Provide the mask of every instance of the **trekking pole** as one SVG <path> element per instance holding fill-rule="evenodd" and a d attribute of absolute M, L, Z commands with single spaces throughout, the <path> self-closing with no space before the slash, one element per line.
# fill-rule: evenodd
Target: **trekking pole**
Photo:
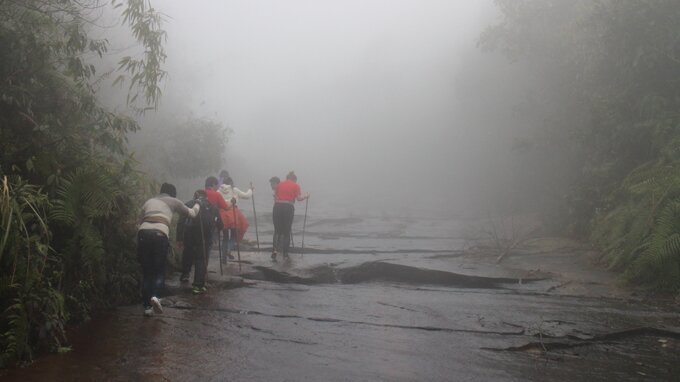
<path fill-rule="evenodd" d="M 223 276 L 223 268 L 222 264 L 223 256 L 221 244 L 221 230 L 217 229 L 218 246 L 219 252 L 220 273 L 221 276 Z"/>
<path fill-rule="evenodd" d="M 305 210 L 303 224 L 302 236 L 301 243 L 301 254 L 304 255 L 304 241 L 306 225 L 307 216 L 308 206 L 309 197 L 308 196 L 305 200 L 306 202 L 305 206 Z"/>
<path fill-rule="evenodd" d="M 241 266 L 240 249 L 239 242 L 238 223 L 236 211 L 236 199 L 232 197 L 232 205 L 234 218 L 234 222 L 235 228 L 234 227 L 235 235 L 235 239 L 238 258 L 239 268 L 239 273 L 241 270 Z"/>
<path fill-rule="evenodd" d="M 257 218 L 255 206 L 255 200 L 254 191 L 252 191 L 252 200 L 253 207 L 254 221 L 256 233 L 256 240 L 258 252 L 259 252 L 260 248 L 259 239 L 258 227 L 257 222 Z M 250 186 L 251 190 L 253 190 L 253 186 L 251 181 Z"/>
<path fill-rule="evenodd" d="M 199 219 L 200 232 L 201 230 L 202 255 L 204 263 L 203 263 L 205 270 L 205 274 L 203 278 L 204 287 L 207 281 L 207 271 L 208 259 L 209 253 L 207 253 L 205 241 L 206 240 L 205 235 L 202 218 L 200 221 Z M 195 264 L 194 267 L 194 272 L 196 273 L 197 266 Z M 196 278 L 194 273 L 194 281 L 196 281 Z"/>

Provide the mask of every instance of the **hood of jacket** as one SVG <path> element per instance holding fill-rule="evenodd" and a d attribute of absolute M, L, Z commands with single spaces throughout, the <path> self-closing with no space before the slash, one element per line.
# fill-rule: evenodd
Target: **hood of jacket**
<path fill-rule="evenodd" d="M 233 197 L 233 193 L 232 186 L 225 184 L 224 184 L 219 187 L 218 192 L 224 197 L 230 199 Z"/>

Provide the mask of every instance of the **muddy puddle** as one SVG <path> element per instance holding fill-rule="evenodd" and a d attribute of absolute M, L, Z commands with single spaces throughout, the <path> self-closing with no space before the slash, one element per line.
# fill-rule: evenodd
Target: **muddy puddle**
<path fill-rule="evenodd" d="M 125 306 L 72 331 L 73 352 L 43 357 L 27 367 L 2 372 L 2 381 L 144 380 L 205 381 L 513 381 L 524 380 L 543 381 L 680 380 L 680 316 L 676 305 L 645 300 L 620 288 L 612 275 L 593 266 L 588 250 L 577 245 L 555 245 L 544 240 L 532 243 L 533 247 L 511 253 L 498 265 L 493 254 L 463 252 L 470 239 L 463 238 L 464 222 L 453 220 L 310 216 L 305 234 L 305 252 L 297 248 L 289 261 L 272 262 L 265 248 L 270 244 L 271 226 L 260 226 L 263 251 L 244 250 L 241 265 L 231 262 L 221 277 L 217 262 L 211 262 L 209 292 L 200 296 L 192 296 L 188 285 L 180 284 L 176 275 L 169 279 L 164 314 L 145 319 L 139 306 Z M 299 246 L 302 238 L 298 229 L 293 241 Z"/>

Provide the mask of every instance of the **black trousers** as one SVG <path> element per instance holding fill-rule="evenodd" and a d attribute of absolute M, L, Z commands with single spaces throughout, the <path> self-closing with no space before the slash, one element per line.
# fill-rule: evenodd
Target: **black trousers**
<path fill-rule="evenodd" d="M 209 255 L 212 243 L 210 237 L 202 241 L 200 237 L 194 238 L 186 237 L 185 235 L 183 254 L 182 252 L 182 274 L 187 275 L 190 273 L 192 265 L 194 265 L 194 279 L 193 286 L 201 287 L 205 285 Z"/>
<path fill-rule="evenodd" d="M 274 246 L 275 250 L 282 252 L 284 255 L 288 255 L 292 225 L 294 216 L 294 207 L 292 204 L 284 203 L 275 203 L 273 210 L 273 220 L 275 232 Z"/>
<path fill-rule="evenodd" d="M 142 301 L 145 308 L 151 307 L 150 301 L 151 297 L 158 297 L 164 286 L 165 276 L 165 267 L 169 244 L 167 236 L 163 233 L 159 231 L 150 229 L 138 230 L 137 245 L 137 250 L 138 258 L 142 268 L 143 277 L 142 286 Z"/>

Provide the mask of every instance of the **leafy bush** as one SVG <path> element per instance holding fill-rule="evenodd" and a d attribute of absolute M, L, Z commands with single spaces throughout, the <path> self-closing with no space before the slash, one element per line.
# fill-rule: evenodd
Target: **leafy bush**
<path fill-rule="evenodd" d="M 16 177 L 10 180 L 6 176 L 2 178 L 0 198 L 0 229 L 2 233 L 0 248 L 0 346 L 1 351 L 0 366 L 9 365 L 17 359 L 30 358 L 34 348 L 41 349 L 54 350 L 65 342 L 64 328 L 65 318 L 63 294 L 54 287 L 59 284 L 59 273 L 54 266 L 56 262 L 55 254 L 48 245 L 50 234 L 45 218 L 46 210 L 49 206 L 48 197 L 37 188 Z"/>
<path fill-rule="evenodd" d="M 669 292 L 680 292 L 680 211 L 680 162 L 675 162 L 674 158 L 666 156 L 662 161 L 643 165 L 636 169 L 622 182 L 622 187 L 612 194 L 611 209 L 606 215 L 596 217 L 594 221 L 593 239 L 603 247 L 608 261 L 612 268 L 623 271 L 630 280 L 648 285 L 658 290 Z M 676 142 L 672 141 L 669 146 L 674 146 Z"/>
<path fill-rule="evenodd" d="M 569 177 L 567 187 L 552 189 L 566 194 L 565 202 L 573 232 L 587 234 L 602 247 L 612 268 L 622 271 L 630 280 L 668 291 L 680 291 L 680 255 L 677 244 L 677 204 L 680 199 L 680 113 L 680 82 L 672 80 L 680 76 L 680 34 L 676 26 L 680 23 L 680 4 L 673 0 L 621 0 L 589 1 L 495 0 L 502 17 L 482 35 L 480 43 L 484 48 L 500 50 L 527 69 L 529 93 L 542 95 L 526 109 L 533 117 L 535 146 L 543 147 L 561 158 L 553 161 L 564 164 L 562 168 L 553 169 L 552 174 L 571 174 L 577 169 L 576 176 Z M 551 177 L 544 171 L 533 188 L 539 191 L 549 189 Z M 560 146 L 574 146 L 575 150 L 561 151 Z"/>
<path fill-rule="evenodd" d="M 140 128 L 134 119 L 111 111 L 101 105 L 92 84 L 95 80 L 95 66 L 87 61 L 87 57 L 100 57 L 107 52 L 108 41 L 92 39 L 87 32 L 92 23 L 90 11 L 105 6 L 123 4 L 119 1 L 81 0 L 25 0 L 0 3 L 0 43 L 3 47 L 0 57 L 0 179 L 2 183 L 0 228 L 0 367 L 31 359 L 36 352 L 55 351 L 68 346 L 64 328 L 67 323 L 84 321 L 97 311 L 118 303 L 137 299 L 139 272 L 135 254 L 135 235 L 136 211 L 150 192 L 151 182 L 135 168 L 139 165 L 128 152 L 126 135 Z M 165 77 L 161 67 L 165 58 L 162 42 L 166 35 L 160 28 L 161 18 L 147 0 L 127 0 L 121 16 L 143 49 L 142 58 L 126 57 L 121 61 L 119 82 L 128 82 L 131 96 L 127 100 L 134 111 L 142 112 L 155 106 L 160 95 L 159 82 Z"/>

